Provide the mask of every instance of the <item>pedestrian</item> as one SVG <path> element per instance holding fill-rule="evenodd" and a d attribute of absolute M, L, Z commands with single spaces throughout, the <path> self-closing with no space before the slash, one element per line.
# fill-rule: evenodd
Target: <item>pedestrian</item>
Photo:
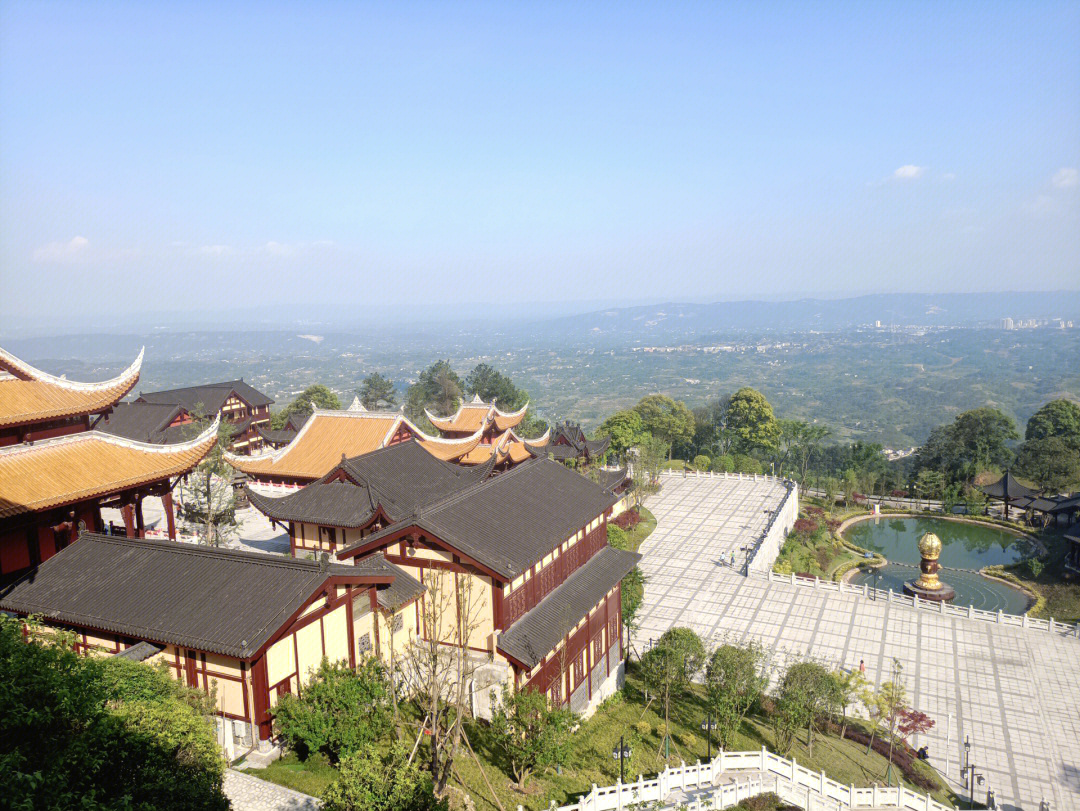
<path fill-rule="evenodd" d="M 733 550 L 732 550 L 730 554 L 730 564 L 731 568 L 735 568 L 735 554 Z"/>
<path fill-rule="evenodd" d="M 861 675 L 865 675 L 866 670 L 865 661 L 861 659 L 860 658 L 859 669 Z"/>

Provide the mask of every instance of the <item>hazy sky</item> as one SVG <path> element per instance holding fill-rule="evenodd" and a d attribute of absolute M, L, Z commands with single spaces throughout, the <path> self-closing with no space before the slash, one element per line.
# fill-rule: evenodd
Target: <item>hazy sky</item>
<path fill-rule="evenodd" d="M 1080 2 L 592 3 L 23 3 L 6 0 L 0 11 L 0 317 L 32 313 L 60 321 L 71 311 L 99 310 L 115 319 L 132 307 L 159 310 L 267 302 L 389 308 L 402 299 L 497 308 L 509 302 L 561 299 L 707 299 L 857 292 L 1080 288 Z"/>

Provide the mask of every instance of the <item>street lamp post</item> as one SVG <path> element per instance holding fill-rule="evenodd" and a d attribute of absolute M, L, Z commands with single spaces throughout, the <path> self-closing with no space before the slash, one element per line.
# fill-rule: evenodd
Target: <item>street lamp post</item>
<path fill-rule="evenodd" d="M 706 718 L 702 723 L 702 729 L 706 731 L 707 747 L 707 755 L 706 762 L 711 762 L 711 732 L 714 727 L 714 723 L 712 719 L 711 708 Z"/>
<path fill-rule="evenodd" d="M 620 767 L 620 783 L 625 783 L 625 760 L 630 757 L 631 752 L 630 748 L 625 746 L 624 736 L 620 736 L 620 741 L 618 747 L 613 752 L 613 757 L 619 761 Z"/>
<path fill-rule="evenodd" d="M 974 809 L 974 789 L 977 783 L 980 787 L 984 781 L 984 775 L 976 771 L 976 765 L 972 762 L 971 753 L 971 744 L 969 736 L 965 736 L 964 748 L 965 750 L 965 764 L 961 771 L 961 775 L 966 781 L 969 793 L 969 809 Z"/>

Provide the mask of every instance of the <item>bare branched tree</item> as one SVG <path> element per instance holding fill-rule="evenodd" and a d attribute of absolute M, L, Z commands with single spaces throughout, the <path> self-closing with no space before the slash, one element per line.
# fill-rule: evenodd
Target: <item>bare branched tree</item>
<path fill-rule="evenodd" d="M 473 676 L 480 660 L 468 650 L 475 632 L 481 627 L 486 605 L 471 575 L 426 568 L 424 582 L 427 590 L 420 603 L 421 635 L 409 649 L 402 670 L 410 691 L 424 713 L 412 750 L 414 757 L 425 737 L 429 740 L 428 762 L 437 796 L 443 796 L 454 773 L 454 763 L 463 739 L 463 726 L 469 710 Z"/>

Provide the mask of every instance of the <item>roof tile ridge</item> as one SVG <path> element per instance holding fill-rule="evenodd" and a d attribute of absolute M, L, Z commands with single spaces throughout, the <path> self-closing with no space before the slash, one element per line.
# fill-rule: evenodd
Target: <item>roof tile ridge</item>
<path fill-rule="evenodd" d="M 248 561 L 258 565 L 316 573 L 321 571 L 319 560 L 306 560 L 246 550 L 212 546 L 160 539 L 133 538 L 95 533 L 86 533 L 87 539 L 80 536 L 79 540 L 91 539 L 99 543 L 109 543 L 120 546 L 157 548 L 170 553 L 209 558 L 218 558 L 225 557 Z"/>
<path fill-rule="evenodd" d="M 525 468 L 531 468 L 532 464 L 522 463 L 498 476 L 486 478 L 470 484 L 450 495 L 421 506 L 416 514 L 421 517 L 441 510 L 461 500 L 496 484 L 501 481 L 507 480 Z"/>

